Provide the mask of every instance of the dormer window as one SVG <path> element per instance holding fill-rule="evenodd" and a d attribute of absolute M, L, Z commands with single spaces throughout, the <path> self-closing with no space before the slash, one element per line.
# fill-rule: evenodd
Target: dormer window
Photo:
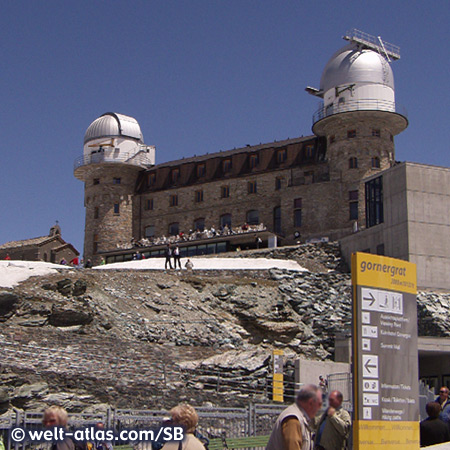
<path fill-rule="evenodd" d="M 196 169 L 197 175 L 197 177 L 200 178 L 204 176 L 205 176 L 206 172 L 206 165 L 203 163 L 197 165 L 197 171 Z"/>
<path fill-rule="evenodd" d="M 147 177 L 147 186 L 150 187 L 154 185 L 156 180 L 156 174 L 154 173 L 149 173 Z"/>
<path fill-rule="evenodd" d="M 249 158 L 249 165 L 250 169 L 253 169 L 258 166 L 259 162 L 259 155 L 257 154 L 251 154 Z"/>
<path fill-rule="evenodd" d="M 172 169 L 171 174 L 171 182 L 174 184 L 178 182 L 179 178 L 180 172 L 178 168 L 174 169 Z"/>
<path fill-rule="evenodd" d="M 230 158 L 223 160 L 222 165 L 222 167 L 223 173 L 227 173 L 231 171 L 232 163 Z"/>
<path fill-rule="evenodd" d="M 305 147 L 305 158 L 308 159 L 312 158 L 313 156 L 313 149 L 314 149 L 312 145 L 309 145 Z"/>
<path fill-rule="evenodd" d="M 287 154 L 286 149 L 280 149 L 282 150 L 278 150 L 276 156 L 278 165 L 285 162 L 287 158 Z"/>

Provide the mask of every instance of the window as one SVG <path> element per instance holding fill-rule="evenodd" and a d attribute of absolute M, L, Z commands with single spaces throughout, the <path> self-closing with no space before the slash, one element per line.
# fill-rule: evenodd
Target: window
<path fill-rule="evenodd" d="M 356 130 L 348 130 L 347 133 L 347 138 L 355 138 L 356 136 Z"/>
<path fill-rule="evenodd" d="M 119 203 L 115 203 L 114 206 L 114 214 L 119 215 L 120 213 L 120 205 Z"/>
<path fill-rule="evenodd" d="M 154 173 L 149 173 L 147 177 L 147 186 L 150 187 L 154 185 L 156 180 L 156 174 Z"/>
<path fill-rule="evenodd" d="M 276 156 L 278 165 L 279 164 L 283 163 L 286 161 L 287 155 L 286 149 L 280 149 L 282 150 L 278 150 Z"/>
<path fill-rule="evenodd" d="M 380 137 L 380 129 L 372 129 L 372 136 L 375 137 Z"/>
<path fill-rule="evenodd" d="M 145 201 L 144 208 L 146 210 L 153 210 L 153 199 L 148 199 Z"/>
<path fill-rule="evenodd" d="M 282 178 L 280 177 L 276 177 L 275 182 L 275 190 L 280 190 L 282 185 Z"/>
<path fill-rule="evenodd" d="M 98 252 L 98 234 L 94 234 L 93 239 L 93 252 L 94 254 Z"/>
<path fill-rule="evenodd" d="M 380 159 L 377 157 L 373 157 L 372 160 L 372 168 L 380 168 Z"/>
<path fill-rule="evenodd" d="M 221 189 L 221 198 L 229 198 L 229 186 L 222 186 Z"/>
<path fill-rule="evenodd" d="M 203 190 L 197 190 L 199 191 L 195 191 L 195 202 L 202 202 L 203 200 Z"/>
<path fill-rule="evenodd" d="M 222 167 L 223 173 L 227 173 L 230 172 L 232 166 L 232 162 L 231 159 L 224 159 L 222 163 Z"/>
<path fill-rule="evenodd" d="M 93 181 L 93 185 L 96 185 L 100 184 L 100 179 L 98 178 L 94 178 Z"/>
<path fill-rule="evenodd" d="M 144 232 L 145 238 L 151 238 L 155 236 L 155 227 L 154 225 L 150 225 L 145 227 Z"/>
<path fill-rule="evenodd" d="M 302 223 L 302 211 L 301 209 L 297 209 L 295 210 L 294 211 L 294 227 L 301 227 Z"/>
<path fill-rule="evenodd" d="M 358 218 L 358 200 L 359 194 L 358 190 L 352 190 L 354 191 L 349 191 L 349 219 L 352 220 L 357 220 Z"/>
<path fill-rule="evenodd" d="M 257 186 L 256 181 L 251 181 L 249 182 L 248 183 L 248 194 L 253 194 L 257 192 Z"/>
<path fill-rule="evenodd" d="M 246 219 L 247 224 L 252 225 L 257 225 L 260 223 L 259 218 L 259 211 L 257 210 L 251 210 L 247 212 L 246 217 L 247 221 Z"/>
<path fill-rule="evenodd" d="M 197 165 L 197 171 L 196 169 L 197 175 L 197 177 L 200 178 L 204 176 L 205 176 L 206 172 L 206 167 L 204 163 Z"/>
<path fill-rule="evenodd" d="M 99 217 L 99 207 L 95 207 L 94 210 L 94 219 L 98 219 Z"/>
<path fill-rule="evenodd" d="M 356 169 L 358 166 L 358 161 L 356 157 L 350 157 L 349 160 L 349 169 Z"/>
<path fill-rule="evenodd" d="M 313 156 L 313 146 L 311 145 L 307 145 L 305 149 L 305 158 L 307 159 L 311 159 Z"/>
<path fill-rule="evenodd" d="M 179 175 L 180 173 L 178 168 L 174 169 L 172 169 L 171 174 L 171 180 L 172 184 L 173 184 L 177 183 L 179 179 Z"/>
<path fill-rule="evenodd" d="M 365 185 L 365 192 L 366 214 L 366 227 L 368 228 L 380 224 L 384 222 L 383 201 L 382 176 L 381 176 L 367 182 Z"/>
<path fill-rule="evenodd" d="M 335 135 L 331 135 L 333 136 L 330 136 L 329 141 L 330 144 L 333 144 L 335 141 Z"/>
<path fill-rule="evenodd" d="M 275 233 L 280 234 L 281 234 L 281 208 L 282 207 L 278 206 L 273 209 L 273 228 Z"/>
<path fill-rule="evenodd" d="M 121 184 L 121 178 L 119 177 L 114 177 L 113 180 L 113 184 Z"/>
<path fill-rule="evenodd" d="M 258 166 L 259 162 L 259 155 L 257 154 L 251 154 L 249 160 L 249 165 L 250 169 L 253 169 Z"/>
<path fill-rule="evenodd" d="M 176 194 L 172 195 L 170 195 L 169 202 L 169 207 L 178 206 L 178 195 Z"/>
<path fill-rule="evenodd" d="M 220 227 L 223 228 L 226 226 L 231 229 L 232 222 L 232 218 L 231 214 L 227 213 L 220 216 Z"/>
<path fill-rule="evenodd" d="M 302 225 L 302 198 L 296 198 L 298 199 L 294 199 L 294 227 L 301 227 Z"/>
<path fill-rule="evenodd" d="M 180 223 L 177 222 L 169 224 L 169 229 L 168 231 L 170 236 L 174 236 L 179 234 L 179 224 Z"/>
<path fill-rule="evenodd" d="M 205 227 L 205 219 L 203 218 L 199 218 L 194 221 L 194 231 L 204 231 Z"/>

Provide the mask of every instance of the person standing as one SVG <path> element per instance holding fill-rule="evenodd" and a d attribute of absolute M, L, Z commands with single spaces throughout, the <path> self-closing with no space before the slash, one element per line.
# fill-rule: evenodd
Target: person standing
<path fill-rule="evenodd" d="M 428 415 L 428 418 L 420 422 L 420 446 L 424 447 L 450 441 L 450 432 L 449 428 L 439 417 L 442 408 L 438 402 L 429 402 L 426 406 L 426 411 Z"/>
<path fill-rule="evenodd" d="M 342 407 L 343 397 L 342 393 L 336 390 L 331 392 L 328 398 L 329 406 L 320 419 L 317 427 L 317 431 L 315 441 L 315 449 L 320 450 L 345 450 L 347 442 L 350 432 L 351 420 L 350 414 Z"/>
<path fill-rule="evenodd" d="M 275 423 L 267 445 L 266 450 L 312 450 L 313 446 L 311 422 L 322 405 L 322 391 L 315 385 L 310 384 L 302 387 L 297 395 L 296 402 L 284 410 L 280 415 Z"/>
<path fill-rule="evenodd" d="M 68 424 L 68 415 L 65 409 L 59 406 L 53 405 L 46 409 L 44 413 L 42 422 L 44 427 L 48 428 L 59 427 L 66 428 Z M 75 450 L 75 446 L 74 441 L 67 437 L 61 441 L 57 441 L 52 444 L 51 450 Z"/>
<path fill-rule="evenodd" d="M 181 271 L 181 261 L 180 250 L 178 246 L 178 244 L 173 251 L 174 267 L 176 270 L 177 266 L 177 261 L 178 263 L 179 268 Z"/>
<path fill-rule="evenodd" d="M 449 391 L 448 387 L 444 386 L 442 387 L 441 387 L 439 391 L 439 395 L 436 399 L 435 401 L 440 404 L 441 408 L 441 413 L 440 411 L 439 418 L 444 422 L 445 422 L 448 427 L 450 427 L 450 406 Z"/>
<path fill-rule="evenodd" d="M 172 250 L 170 244 L 171 243 L 167 244 L 165 251 L 165 269 L 167 269 L 167 265 L 169 264 L 169 268 L 172 269 L 171 258 L 172 254 Z"/>

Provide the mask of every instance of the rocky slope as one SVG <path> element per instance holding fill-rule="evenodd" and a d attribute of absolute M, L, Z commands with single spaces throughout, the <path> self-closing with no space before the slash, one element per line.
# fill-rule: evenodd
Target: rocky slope
<path fill-rule="evenodd" d="M 29 279 L 13 289 L 3 289 L 0 296 L 0 414 L 12 408 L 40 409 L 47 404 L 58 403 L 73 411 L 81 411 L 90 405 L 104 403 L 119 407 L 152 408 L 168 407 L 184 399 L 193 403 L 242 404 L 250 399 L 267 400 L 270 389 L 270 362 L 272 348 L 285 348 L 287 381 L 292 380 L 292 360 L 299 355 L 317 359 L 333 358 L 334 335 L 351 329 L 351 281 L 335 244 L 317 244 L 283 249 L 245 252 L 237 257 L 270 257 L 295 259 L 311 271 L 297 273 L 278 270 L 263 271 L 215 272 L 98 271 L 92 270 L 72 271 Z M 450 294 L 420 292 L 418 298 L 419 335 L 450 336 L 450 325 L 445 319 L 450 306 Z"/>

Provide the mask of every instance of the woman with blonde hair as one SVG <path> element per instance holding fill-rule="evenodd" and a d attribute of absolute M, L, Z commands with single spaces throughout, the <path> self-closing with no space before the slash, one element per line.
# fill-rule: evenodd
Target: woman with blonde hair
<path fill-rule="evenodd" d="M 205 448 L 201 441 L 194 436 L 195 429 L 198 423 L 198 416 L 194 408 L 188 404 L 181 404 L 169 410 L 172 420 L 174 426 L 182 426 L 184 429 L 184 440 L 180 442 L 168 442 L 163 446 L 161 450 L 205 450 Z"/>

